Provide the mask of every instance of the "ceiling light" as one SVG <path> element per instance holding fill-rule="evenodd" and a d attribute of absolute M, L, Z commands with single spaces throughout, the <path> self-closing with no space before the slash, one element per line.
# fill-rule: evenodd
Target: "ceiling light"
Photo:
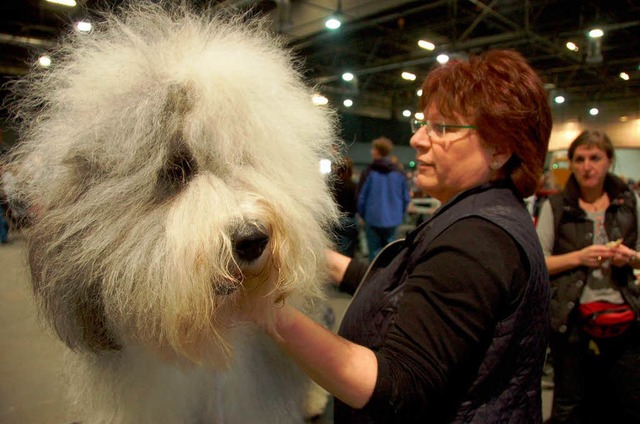
<path fill-rule="evenodd" d="M 349 108 L 349 107 L 353 106 L 353 101 L 350 99 L 345 99 L 343 102 L 343 104 L 344 106 Z"/>
<path fill-rule="evenodd" d="M 75 26 L 77 31 L 85 33 L 87 33 L 91 32 L 92 28 L 92 24 L 90 22 L 84 21 L 78 21 Z"/>
<path fill-rule="evenodd" d="M 324 105 L 328 104 L 328 99 L 325 97 L 319 94 L 314 94 L 312 97 L 312 103 L 315 105 Z"/>
<path fill-rule="evenodd" d="M 423 91 L 424 90 L 420 89 L 416 91 L 416 95 L 421 97 L 423 93 Z"/>
<path fill-rule="evenodd" d="M 424 49 L 432 51 L 435 49 L 435 45 L 432 43 L 428 41 L 424 40 L 419 40 L 418 42 L 418 46 Z"/>
<path fill-rule="evenodd" d="M 329 29 L 334 30 L 338 29 L 341 25 L 342 24 L 340 20 L 336 17 L 334 16 L 330 16 L 325 22 L 325 27 Z"/>
<path fill-rule="evenodd" d="M 594 107 L 589 110 L 590 115 L 595 116 L 599 114 L 599 109 Z"/>
<path fill-rule="evenodd" d="M 599 38 L 603 36 L 604 34 L 603 30 L 598 28 L 596 28 L 591 30 L 590 30 L 588 34 L 590 38 Z"/>
<path fill-rule="evenodd" d="M 62 5 L 71 7 L 75 7 L 76 5 L 76 1 L 74 0 L 45 0 L 48 2 Z"/>
<path fill-rule="evenodd" d="M 565 97 L 561 95 L 557 95 L 554 100 L 557 104 L 561 104 L 565 102 Z"/>
<path fill-rule="evenodd" d="M 416 80 L 416 75 L 412 73 L 408 72 L 402 72 L 401 77 L 406 80 L 412 81 Z"/>
<path fill-rule="evenodd" d="M 342 5 L 341 0 L 337 0 L 337 7 L 335 13 L 329 16 L 325 22 L 325 27 L 331 30 L 335 30 L 339 28 L 342 24 Z"/>
<path fill-rule="evenodd" d="M 38 59 L 38 64 L 42 67 L 48 67 L 51 65 L 51 61 L 52 62 L 50 57 L 46 55 L 42 56 Z"/>
<path fill-rule="evenodd" d="M 327 174 L 331 173 L 331 161 L 328 159 L 321 159 L 319 163 L 320 167 L 320 173 L 323 174 Z"/>
<path fill-rule="evenodd" d="M 570 41 L 566 43 L 567 50 L 568 49 L 575 52 L 579 51 L 579 50 L 578 46 L 574 43 Z"/>
<path fill-rule="evenodd" d="M 345 81 L 352 81 L 354 79 L 354 75 L 353 74 L 349 72 L 346 72 L 342 74 L 342 79 Z"/>
<path fill-rule="evenodd" d="M 621 79 L 626 80 L 624 81 L 628 81 L 630 78 L 629 74 L 628 74 L 625 72 L 621 72 L 619 75 Z"/>
<path fill-rule="evenodd" d="M 416 112 L 414 115 L 414 117 L 418 120 L 424 120 L 424 114 L 421 112 Z"/>
<path fill-rule="evenodd" d="M 413 113 L 409 110 L 404 110 L 402 113 L 403 116 L 406 117 L 410 117 L 412 114 Z"/>
<path fill-rule="evenodd" d="M 441 54 L 437 56 L 436 59 L 439 62 L 437 63 L 443 64 L 447 63 L 449 60 L 449 56 L 445 54 Z"/>

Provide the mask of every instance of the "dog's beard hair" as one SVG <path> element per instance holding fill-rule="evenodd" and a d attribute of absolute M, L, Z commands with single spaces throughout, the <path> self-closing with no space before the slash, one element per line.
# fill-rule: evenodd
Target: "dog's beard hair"
<path fill-rule="evenodd" d="M 272 303 L 285 298 L 303 304 L 319 295 L 323 252 L 328 243 L 324 230 L 336 219 L 336 209 L 317 166 L 320 158 L 332 158 L 333 122 L 330 111 L 310 105 L 310 94 L 292 69 L 291 60 L 259 25 L 199 17 L 180 8 L 172 17 L 149 4 L 122 20 L 110 18 L 89 37 L 78 36 L 60 49 L 55 67 L 29 78 L 18 115 L 24 122 L 24 137 L 10 165 L 16 172 L 21 198 L 35 207 L 34 225 L 27 234 L 33 287 L 44 312 L 62 340 L 72 348 L 99 351 L 118 348 L 131 340 L 161 351 L 168 349 L 196 363 L 226 364 L 230 351 L 225 335 L 238 316 L 251 312 L 265 326 L 272 325 Z M 254 268 L 236 261 L 231 238 L 234 227 L 256 222 L 270 232 L 269 257 Z M 227 295 L 216 294 L 216 285 L 240 285 L 239 289 Z"/>

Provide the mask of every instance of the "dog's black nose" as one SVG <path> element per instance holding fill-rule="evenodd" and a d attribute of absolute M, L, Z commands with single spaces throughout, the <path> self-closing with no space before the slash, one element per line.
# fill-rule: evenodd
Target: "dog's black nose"
<path fill-rule="evenodd" d="M 251 262 L 259 258 L 264 251 L 269 241 L 269 235 L 267 234 L 259 228 L 251 226 L 239 232 L 234 236 L 233 245 L 234 253 L 237 259 L 244 262 Z"/>

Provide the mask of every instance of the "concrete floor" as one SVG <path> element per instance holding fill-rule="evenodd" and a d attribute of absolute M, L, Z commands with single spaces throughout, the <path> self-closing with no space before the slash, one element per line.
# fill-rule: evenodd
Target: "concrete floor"
<path fill-rule="evenodd" d="M 65 348 L 39 323 L 27 280 L 24 256 L 25 245 L 23 240 L 15 233 L 10 236 L 10 243 L 0 245 L 0 424 L 69 424 L 77 422 L 77 417 L 73 416 L 64 395 L 65 391 L 61 379 L 60 369 Z M 338 325 L 349 302 L 349 297 L 336 291 L 331 294 L 330 302 Z M 543 406 L 545 419 L 549 416 L 552 392 L 548 390 L 543 390 Z M 330 412 L 325 416 L 313 422 L 317 424 L 330 424 L 332 421 Z"/>
<path fill-rule="evenodd" d="M 75 421 L 69 413 L 59 373 L 64 347 L 45 331 L 38 321 L 35 307 L 27 281 L 24 263 L 24 242 L 14 235 L 10 235 L 10 243 L 0 245 L 0 424 L 67 424 Z"/>

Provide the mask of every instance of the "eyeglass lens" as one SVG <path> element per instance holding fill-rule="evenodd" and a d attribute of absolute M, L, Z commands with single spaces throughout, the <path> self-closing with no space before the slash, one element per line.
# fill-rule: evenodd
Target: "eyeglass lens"
<path fill-rule="evenodd" d="M 431 130 L 438 136 L 441 137 L 446 134 L 446 124 L 438 122 L 433 122 L 428 120 L 424 121 L 420 120 L 411 120 L 411 127 L 412 133 L 416 133 L 418 130 L 424 126 L 426 126 L 428 131 Z"/>

